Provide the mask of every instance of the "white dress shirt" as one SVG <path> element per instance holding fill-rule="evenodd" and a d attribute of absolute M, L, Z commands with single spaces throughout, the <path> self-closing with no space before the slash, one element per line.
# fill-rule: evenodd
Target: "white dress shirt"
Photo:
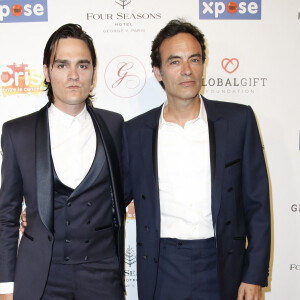
<path fill-rule="evenodd" d="M 0 283 L 0 294 L 9 294 L 13 293 L 14 285 L 14 283 L 12 282 L 2 282 L 4 283 Z"/>
<path fill-rule="evenodd" d="M 159 122 L 158 137 L 158 172 L 161 220 L 161 238 L 174 238 L 187 240 L 202 239 L 209 238 L 214 236 L 211 208 L 211 176 L 209 138 L 207 117 L 202 98 L 201 100 L 199 116 L 196 119 L 186 122 L 184 128 L 177 124 L 165 121 L 163 114 L 164 107 L 167 105 L 167 101 L 163 106 Z"/>
<path fill-rule="evenodd" d="M 61 111 L 52 104 L 51 104 L 48 110 L 50 137 L 51 151 L 54 167 L 58 177 L 62 183 L 69 187 L 75 189 L 85 177 L 90 169 L 94 159 L 96 150 L 96 135 L 92 120 L 90 115 L 85 107 L 79 114 L 74 117 L 67 114 Z M 6 294 L 13 293 L 14 283 L 12 282 L 0 283 L 0 294 Z"/>
<path fill-rule="evenodd" d="M 51 153 L 56 173 L 61 182 L 74 189 L 77 187 L 87 174 L 94 160 L 96 149 L 96 135 L 93 123 L 90 115 L 85 107 L 79 114 L 74 117 L 60 111 L 52 103 L 48 110 L 49 123 L 51 147 Z"/>

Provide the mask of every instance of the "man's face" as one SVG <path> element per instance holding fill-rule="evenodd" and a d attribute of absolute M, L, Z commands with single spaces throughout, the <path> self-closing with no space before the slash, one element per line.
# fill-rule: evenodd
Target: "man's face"
<path fill-rule="evenodd" d="M 194 38 L 190 33 L 180 33 L 163 41 L 159 49 L 161 57 L 161 68 L 154 67 L 154 74 L 158 81 L 163 81 L 169 102 L 172 101 L 182 101 L 193 100 L 197 98 L 202 84 L 203 67 L 202 58 L 202 50 L 200 45 L 196 38 Z"/>
<path fill-rule="evenodd" d="M 81 40 L 73 38 L 66 38 L 58 41 L 55 57 L 51 57 L 49 69 L 45 64 L 44 67 L 44 75 L 47 82 L 51 82 L 54 98 L 54 104 L 61 110 L 66 112 L 72 106 L 83 107 L 91 89 L 94 79 L 94 67 L 93 69 L 91 54 L 85 42 Z"/>

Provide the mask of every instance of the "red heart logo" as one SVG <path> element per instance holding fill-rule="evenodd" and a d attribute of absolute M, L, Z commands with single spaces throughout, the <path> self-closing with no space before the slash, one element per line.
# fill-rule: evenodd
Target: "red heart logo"
<path fill-rule="evenodd" d="M 234 58 L 230 59 L 228 58 L 224 58 L 221 63 L 221 64 L 223 68 L 226 72 L 231 74 L 232 73 L 236 71 L 239 66 L 239 62 L 238 59 Z"/>

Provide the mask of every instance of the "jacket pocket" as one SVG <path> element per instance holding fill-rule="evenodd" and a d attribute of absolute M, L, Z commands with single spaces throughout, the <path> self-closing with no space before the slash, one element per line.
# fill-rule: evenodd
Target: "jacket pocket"
<path fill-rule="evenodd" d="M 238 159 L 236 159 L 234 160 L 229 162 L 225 164 L 225 168 L 227 168 L 240 162 L 242 160 Z"/>
<path fill-rule="evenodd" d="M 23 234 L 24 238 L 25 237 L 32 241 L 34 241 L 34 238 L 26 233 L 25 231 Z"/>
<path fill-rule="evenodd" d="M 244 240 L 247 238 L 244 236 L 238 236 L 234 237 L 234 240 Z"/>
<path fill-rule="evenodd" d="M 95 228 L 95 231 L 106 230 L 104 229 L 112 228 L 112 224 L 109 224 L 109 225 L 98 227 Z"/>

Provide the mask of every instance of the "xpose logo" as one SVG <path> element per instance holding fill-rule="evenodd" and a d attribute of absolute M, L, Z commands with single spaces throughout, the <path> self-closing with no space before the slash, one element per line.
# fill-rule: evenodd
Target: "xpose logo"
<path fill-rule="evenodd" d="M 242 19 L 249 20 L 261 20 L 261 0 L 245 1 L 217 1 L 215 0 L 211 1 L 207 1 L 199 0 L 199 19 L 213 19 L 217 20 L 222 19 L 235 20 L 233 19 L 242 20 Z"/>
<path fill-rule="evenodd" d="M 0 23 L 5 23 L 28 22 L 39 22 L 48 21 L 47 0 L 41 0 L 37 1 L 31 0 L 19 0 L 13 1 L 9 0 L 0 1 Z"/>

